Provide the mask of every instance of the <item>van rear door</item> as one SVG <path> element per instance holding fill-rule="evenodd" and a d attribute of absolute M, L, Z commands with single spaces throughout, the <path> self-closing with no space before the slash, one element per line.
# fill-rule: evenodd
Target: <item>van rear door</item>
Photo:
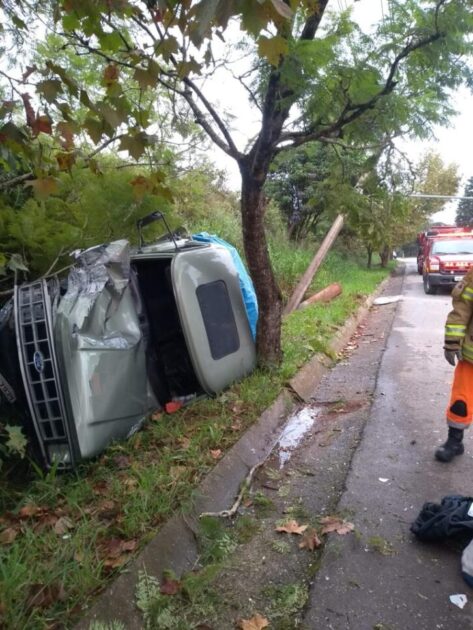
<path fill-rule="evenodd" d="M 230 254 L 225 248 L 214 245 L 204 248 L 181 250 L 174 257 L 171 267 L 171 274 L 174 293 L 185 338 L 196 375 L 203 389 L 209 394 L 215 394 L 253 370 L 256 362 L 255 349 L 240 289 L 238 275 Z"/>

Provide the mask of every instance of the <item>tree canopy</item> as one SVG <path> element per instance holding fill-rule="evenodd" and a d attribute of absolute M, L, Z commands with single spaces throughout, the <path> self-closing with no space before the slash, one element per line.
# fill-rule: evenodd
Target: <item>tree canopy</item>
<path fill-rule="evenodd" d="M 463 196 L 468 198 L 461 199 L 458 205 L 456 216 L 456 221 L 457 225 L 464 226 L 473 226 L 473 176 L 468 179 L 463 192 Z"/>
<path fill-rule="evenodd" d="M 265 363 L 276 363 L 280 355 L 281 295 L 273 274 L 264 229 L 265 202 L 263 188 L 272 162 L 277 155 L 314 142 L 344 146 L 379 145 L 403 133 L 427 137 L 434 124 L 445 123 L 453 111 L 449 104 L 449 92 L 463 82 L 472 83 L 468 64 L 472 46 L 473 13 L 463 0 L 391 0 L 389 15 L 366 33 L 351 19 L 350 11 L 328 11 L 328 0 L 182 0 L 59 0 L 55 2 L 3 1 L 1 6 L 6 19 L 3 32 L 4 54 L 19 58 L 38 29 L 53 33 L 59 39 L 52 50 L 43 52 L 19 77 L 2 69 L 4 102 L 0 111 L 1 162 L 14 176 L 0 185 L 5 188 L 13 181 L 27 181 L 37 197 L 56 193 L 58 173 L 80 163 L 96 171 L 98 154 L 109 147 L 125 151 L 135 160 L 149 160 L 150 171 L 137 182 L 139 187 L 159 196 L 166 196 L 165 177 L 153 153 L 163 138 L 163 118 L 172 124 L 166 127 L 168 141 L 197 127 L 221 150 L 237 161 L 242 177 L 241 204 L 244 250 L 261 306 L 257 340 L 260 357 Z M 230 116 L 238 116 L 237 98 L 232 112 L 221 111 L 208 91 L 208 77 L 221 68 L 229 69 L 229 54 L 233 47 L 225 39 L 232 24 L 238 23 L 251 63 L 243 73 L 232 71 L 238 85 L 243 87 L 259 118 L 256 134 L 247 146 L 237 146 Z M 63 53 L 93 59 L 88 81 L 80 80 Z"/>

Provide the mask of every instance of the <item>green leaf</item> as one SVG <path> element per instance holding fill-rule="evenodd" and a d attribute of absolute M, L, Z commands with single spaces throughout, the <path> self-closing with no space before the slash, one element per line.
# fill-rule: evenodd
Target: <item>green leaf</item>
<path fill-rule="evenodd" d="M 288 51 L 288 44 L 287 40 L 280 36 L 269 38 L 262 36 L 258 40 L 258 49 L 259 55 L 266 58 L 272 66 L 278 66 L 282 56 L 286 55 Z"/>
<path fill-rule="evenodd" d="M 11 17 L 13 23 L 20 29 L 23 29 L 21 30 L 27 29 L 27 26 L 25 22 L 20 18 L 16 15 L 14 13 Z"/>
<path fill-rule="evenodd" d="M 99 143 L 105 131 L 104 127 L 103 122 L 93 118 L 87 117 L 84 122 L 84 126 L 88 134 L 96 145 Z"/>
<path fill-rule="evenodd" d="M 63 92 L 62 83 L 57 79 L 50 79 L 45 81 L 39 82 L 36 86 L 38 92 L 40 92 L 49 103 L 53 103 L 56 99 L 58 95 Z"/>
<path fill-rule="evenodd" d="M 138 160 L 144 152 L 146 147 L 148 143 L 146 134 L 142 133 L 126 136 L 121 139 L 119 149 L 121 151 L 123 150 L 128 152 L 135 160 Z"/>
<path fill-rule="evenodd" d="M 155 63 L 149 64 L 148 68 L 136 68 L 132 78 L 137 81 L 139 85 L 142 89 L 153 88 L 157 85 L 157 83 L 160 72 L 159 66 Z"/>
<path fill-rule="evenodd" d="M 204 38 L 209 34 L 211 26 L 215 18 L 216 12 L 221 0 L 202 0 L 194 7 L 193 11 L 195 18 L 195 28 L 193 28 L 191 33 L 192 41 L 196 46 L 200 46 Z"/>
<path fill-rule="evenodd" d="M 67 14 L 62 17 L 62 24 L 65 31 L 73 31 L 80 28 L 80 21 L 76 15 L 74 14 Z"/>
<path fill-rule="evenodd" d="M 93 111 L 96 109 L 87 92 L 88 91 L 82 90 L 80 91 L 80 95 L 79 99 L 81 103 L 82 104 L 86 107 L 87 107 Z"/>
<path fill-rule="evenodd" d="M 27 141 L 27 137 L 25 133 L 19 128 L 11 122 L 8 122 L 0 128 L 0 141 L 10 140 L 18 144 L 23 144 Z"/>
<path fill-rule="evenodd" d="M 179 49 L 179 45 L 177 39 L 169 35 L 168 37 L 157 44 L 155 50 L 157 54 L 161 54 L 167 61 L 172 55 L 177 53 Z"/>
<path fill-rule="evenodd" d="M 114 31 L 110 33 L 101 33 L 98 37 L 102 50 L 112 52 L 116 52 L 124 47 L 124 43 L 118 31 Z"/>
<path fill-rule="evenodd" d="M 25 436 L 22 431 L 21 427 L 17 426 L 10 425 L 6 425 L 5 428 L 8 437 L 6 442 L 6 446 L 11 453 L 20 455 L 22 457 L 26 455 L 27 440 Z"/>
<path fill-rule="evenodd" d="M 200 75 L 201 73 L 201 66 L 192 56 L 190 61 L 186 61 L 180 62 L 177 66 L 177 72 L 179 77 L 182 78 L 194 73 Z"/>
<path fill-rule="evenodd" d="M 79 89 L 76 83 L 68 74 L 66 70 L 54 63 L 48 60 L 45 65 L 55 74 L 60 77 L 60 78 L 67 87 L 70 93 L 74 96 L 78 96 Z"/>
<path fill-rule="evenodd" d="M 128 115 L 127 111 L 121 107 L 114 108 L 107 103 L 103 102 L 98 105 L 98 109 L 102 115 L 106 123 L 114 130 L 122 123 L 126 122 Z"/>

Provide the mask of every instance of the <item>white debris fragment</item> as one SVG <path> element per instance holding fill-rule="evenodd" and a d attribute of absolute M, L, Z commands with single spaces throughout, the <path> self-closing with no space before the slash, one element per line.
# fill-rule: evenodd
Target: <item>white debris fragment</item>
<path fill-rule="evenodd" d="M 380 482 L 385 483 L 389 481 L 389 479 L 388 478 L 384 478 L 380 477 L 379 480 Z"/>
<path fill-rule="evenodd" d="M 460 608 L 461 609 L 463 609 L 467 602 L 467 596 L 464 594 L 454 594 L 449 597 L 451 603 Z"/>
<path fill-rule="evenodd" d="M 395 296 L 390 296 L 380 297 L 376 298 L 373 302 L 374 305 L 383 305 L 392 303 L 396 303 L 402 299 L 402 295 L 397 295 Z"/>

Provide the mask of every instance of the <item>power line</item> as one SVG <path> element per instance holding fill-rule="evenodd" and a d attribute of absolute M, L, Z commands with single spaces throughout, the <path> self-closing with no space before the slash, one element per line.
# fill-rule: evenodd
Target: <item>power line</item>
<path fill-rule="evenodd" d="M 413 193 L 406 196 L 413 198 L 439 199 L 460 199 L 473 200 L 473 196 L 463 196 L 447 195 L 427 194 L 417 193 Z"/>

